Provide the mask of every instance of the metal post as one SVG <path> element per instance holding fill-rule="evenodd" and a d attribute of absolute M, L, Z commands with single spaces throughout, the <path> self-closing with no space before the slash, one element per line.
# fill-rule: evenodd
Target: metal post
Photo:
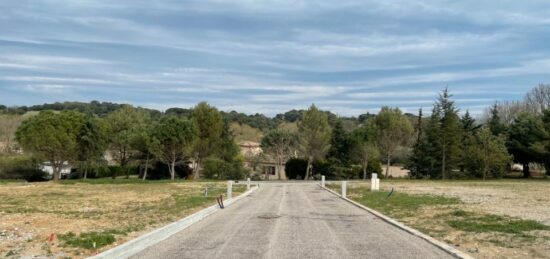
<path fill-rule="evenodd" d="M 321 186 L 324 187 L 325 187 L 325 177 L 323 174 L 321 177 Z"/>
<path fill-rule="evenodd" d="M 250 190 L 250 178 L 247 178 L 247 190 Z"/>
<path fill-rule="evenodd" d="M 232 185 L 233 181 L 227 181 L 227 199 L 231 199 L 232 197 Z"/>
<path fill-rule="evenodd" d="M 341 196 L 344 198 L 346 198 L 347 186 L 347 181 L 342 181 L 341 184 Z"/>

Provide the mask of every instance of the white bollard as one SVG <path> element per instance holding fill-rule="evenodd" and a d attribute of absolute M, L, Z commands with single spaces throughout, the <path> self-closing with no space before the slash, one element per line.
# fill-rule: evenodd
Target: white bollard
<path fill-rule="evenodd" d="M 325 177 L 323 174 L 321 177 L 321 186 L 324 187 L 325 187 Z"/>
<path fill-rule="evenodd" d="M 344 198 L 346 198 L 347 186 L 347 181 L 342 181 L 341 186 L 341 196 Z"/>
<path fill-rule="evenodd" d="M 380 180 L 378 177 L 376 180 L 376 191 L 379 191 L 380 187 L 379 189 Z"/>
<path fill-rule="evenodd" d="M 227 181 L 227 199 L 231 199 L 232 197 L 232 187 L 233 181 Z"/>
<path fill-rule="evenodd" d="M 250 190 L 250 182 L 251 184 L 250 178 L 247 178 L 247 190 Z"/>
<path fill-rule="evenodd" d="M 373 173 L 371 177 L 371 191 L 376 191 L 377 189 L 377 184 L 376 184 L 378 177 L 377 179 L 377 174 L 375 173 Z"/>

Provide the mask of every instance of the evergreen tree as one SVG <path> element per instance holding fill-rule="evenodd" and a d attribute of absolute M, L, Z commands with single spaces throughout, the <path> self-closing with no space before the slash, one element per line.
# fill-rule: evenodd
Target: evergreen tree
<path fill-rule="evenodd" d="M 523 113 L 518 116 L 508 130 L 508 139 L 506 145 L 510 154 L 514 156 L 514 161 L 523 165 L 523 177 L 527 178 L 530 177 L 530 172 L 529 163 L 542 161 L 544 154 L 543 141 L 545 137 L 545 130 L 541 118 L 535 115 L 527 113 Z"/>
<path fill-rule="evenodd" d="M 461 128 L 458 114 L 458 110 L 455 106 L 454 102 L 449 99 L 453 96 L 448 93 L 448 89 L 445 89 L 439 96 L 436 107 L 440 109 L 441 118 L 440 119 L 439 144 L 441 149 L 441 178 L 444 179 L 448 178 L 450 171 L 456 168 L 460 154 L 460 148 L 459 146 L 461 134 Z"/>
<path fill-rule="evenodd" d="M 491 107 L 490 111 L 491 117 L 489 118 L 488 125 L 490 130 L 493 135 L 497 136 L 506 132 L 506 127 L 504 123 L 503 124 L 499 114 L 498 108 L 498 104 L 496 103 Z"/>
<path fill-rule="evenodd" d="M 329 150 L 327 154 L 327 159 L 334 165 L 342 167 L 347 167 L 350 165 L 352 148 L 351 137 L 349 133 L 344 130 L 341 120 L 338 119 L 335 123 L 332 132 L 331 141 L 331 145 Z"/>

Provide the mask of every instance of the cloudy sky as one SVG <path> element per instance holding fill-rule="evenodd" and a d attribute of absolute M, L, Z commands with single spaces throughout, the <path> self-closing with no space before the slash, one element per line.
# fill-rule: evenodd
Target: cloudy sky
<path fill-rule="evenodd" d="M 10 105 L 28 105 L 59 101 L 89 101 L 94 100 L 129 103 L 163 110 L 170 107 L 189 107 L 200 101 L 206 101 L 222 109 L 271 115 L 294 108 L 303 108 L 312 103 L 342 115 L 357 115 L 368 111 L 375 112 L 383 105 L 397 106 L 408 112 L 416 112 L 419 107 L 430 108 L 439 90 L 448 86 L 461 109 L 478 113 L 494 101 L 521 99 L 525 92 L 539 83 L 550 83 L 550 2 L 545 0 L 441 1 L 344 1 L 316 1 L 286 0 L 274 1 L 230 0 L 165 1 L 135 0 L 115 1 L 55 0 L 33 1 L 0 1 L 0 103 Z"/>

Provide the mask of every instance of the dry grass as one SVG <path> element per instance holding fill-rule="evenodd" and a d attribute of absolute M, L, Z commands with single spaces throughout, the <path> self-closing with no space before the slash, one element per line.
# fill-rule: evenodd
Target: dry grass
<path fill-rule="evenodd" d="M 78 238 L 81 233 L 82 237 L 99 235 L 107 240 L 114 236 L 115 241 L 98 250 L 103 250 L 136 237 L 146 232 L 176 220 L 215 203 L 214 195 L 225 193 L 225 183 L 191 182 L 170 183 L 170 182 L 113 184 L 107 183 L 99 184 L 70 182 L 71 184 L 42 183 L 38 184 L 6 183 L 0 185 L 0 257 L 52 256 L 58 258 L 68 257 L 77 258 L 89 256 L 97 252 L 86 238 Z M 210 197 L 204 198 L 203 191 L 208 185 Z M 241 186 L 235 188 L 234 193 L 240 193 L 245 189 Z M 47 242 L 52 233 L 58 237 L 52 242 Z"/>
<path fill-rule="evenodd" d="M 349 183 L 349 197 L 381 211 L 386 214 L 397 219 L 434 237 L 453 245 L 458 249 L 468 253 L 477 258 L 550 258 L 550 181 L 542 180 L 459 181 L 381 180 L 381 188 L 383 193 L 371 195 L 368 190 L 369 183 Z M 434 197 L 441 197 L 445 199 L 459 199 L 459 202 L 443 202 L 439 203 L 429 202 Z M 391 188 L 395 189 L 394 195 L 386 200 L 386 194 Z M 409 206 L 412 201 L 413 207 Z"/>

